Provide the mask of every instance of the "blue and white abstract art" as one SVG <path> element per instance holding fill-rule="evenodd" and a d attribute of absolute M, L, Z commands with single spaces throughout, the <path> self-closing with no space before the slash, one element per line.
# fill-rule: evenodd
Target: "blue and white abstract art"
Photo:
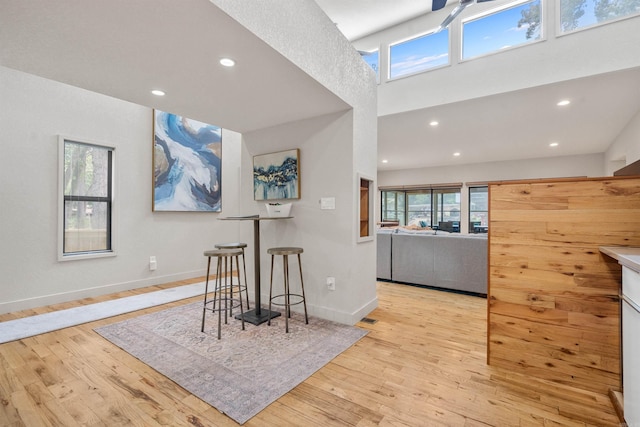
<path fill-rule="evenodd" d="M 221 155 L 222 147 L 221 128 L 165 112 L 154 110 L 154 189 L 153 211 L 198 211 L 221 212 Z"/>
<path fill-rule="evenodd" d="M 260 200 L 296 199 L 300 198 L 299 172 L 299 149 L 293 149 L 285 151 L 254 156 L 253 161 L 254 193 L 254 200 Z"/>

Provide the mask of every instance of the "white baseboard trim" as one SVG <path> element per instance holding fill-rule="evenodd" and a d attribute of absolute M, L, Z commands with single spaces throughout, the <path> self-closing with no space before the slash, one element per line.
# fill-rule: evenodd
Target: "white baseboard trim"
<path fill-rule="evenodd" d="M 360 309 L 353 313 L 351 326 L 356 324 L 356 323 L 361 321 L 363 318 L 367 316 L 374 310 L 378 307 L 378 301 L 377 296 L 360 308 Z"/>
<path fill-rule="evenodd" d="M 359 309 L 352 313 L 334 310 L 336 309 L 311 304 L 307 303 L 308 314 L 313 316 L 343 324 L 352 326 L 359 322 L 364 317 L 376 308 L 378 307 L 378 300 L 376 296 L 375 298 L 365 304 Z M 292 310 L 303 313 L 303 309 L 299 306 L 295 306 Z M 268 303 L 268 296 L 266 300 Z"/>
<path fill-rule="evenodd" d="M 3 302 L 0 303 L 0 314 L 8 313 L 72 301 L 90 297 L 94 297 L 161 284 L 201 277 L 206 275 L 206 269 L 161 276 L 155 276 L 143 279 L 88 288 L 73 291 L 40 296 L 26 299 Z"/>

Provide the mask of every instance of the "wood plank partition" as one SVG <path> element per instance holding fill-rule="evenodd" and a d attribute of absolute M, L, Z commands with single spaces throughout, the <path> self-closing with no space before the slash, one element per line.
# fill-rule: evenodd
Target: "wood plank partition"
<path fill-rule="evenodd" d="M 621 390 L 620 315 L 620 297 L 621 269 L 616 261 L 599 252 L 599 246 L 640 246 L 640 177 L 609 177 L 603 178 L 497 182 L 489 184 L 490 212 L 489 243 L 488 338 L 488 361 L 490 365 L 604 394 L 610 389 Z"/>

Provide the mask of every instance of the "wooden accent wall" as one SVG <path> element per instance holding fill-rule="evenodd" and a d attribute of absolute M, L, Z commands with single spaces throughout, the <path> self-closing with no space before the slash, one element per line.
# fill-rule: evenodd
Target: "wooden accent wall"
<path fill-rule="evenodd" d="M 620 298 L 621 268 L 616 261 L 599 252 L 599 246 L 640 246 L 640 177 L 611 177 L 592 179 L 567 179 L 490 183 L 489 269 L 488 312 L 488 361 L 490 365 L 600 393 L 607 393 L 610 389 L 621 390 L 620 319 Z"/>

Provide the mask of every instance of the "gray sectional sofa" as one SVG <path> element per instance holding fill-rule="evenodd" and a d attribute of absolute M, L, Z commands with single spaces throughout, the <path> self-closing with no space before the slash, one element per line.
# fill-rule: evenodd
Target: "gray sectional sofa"
<path fill-rule="evenodd" d="M 487 291 L 487 262 L 488 244 L 486 235 L 469 235 L 454 233 L 435 232 L 406 233 L 400 229 L 390 230 L 381 229 L 377 234 L 377 277 L 383 280 L 422 285 L 486 295 Z"/>

